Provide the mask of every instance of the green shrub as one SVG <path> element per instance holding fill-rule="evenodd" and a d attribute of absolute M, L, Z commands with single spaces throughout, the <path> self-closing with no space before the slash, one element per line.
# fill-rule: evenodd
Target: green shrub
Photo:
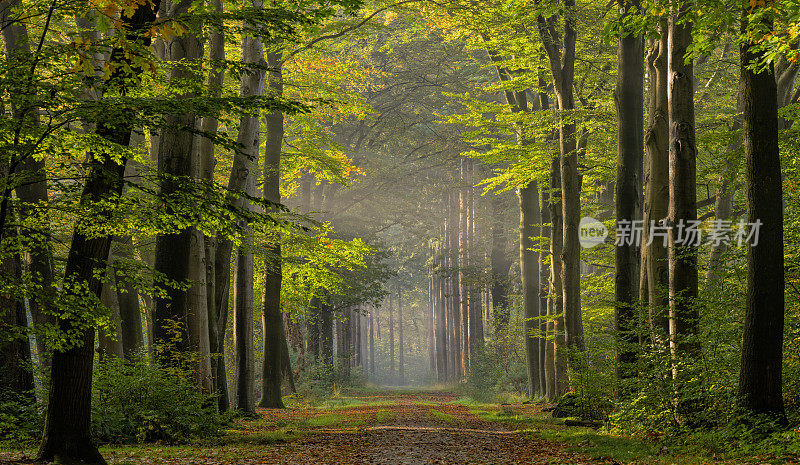
<path fill-rule="evenodd" d="M 98 364 L 94 377 L 92 410 L 92 431 L 96 440 L 106 443 L 166 441 L 172 443 L 184 441 L 192 438 L 213 436 L 219 434 L 220 427 L 225 423 L 226 417 L 217 413 L 215 405 L 211 398 L 197 391 L 192 382 L 181 372 L 148 363 L 144 356 L 131 361 L 122 361 L 114 356 Z"/>
<path fill-rule="evenodd" d="M 40 439 L 43 426 L 43 418 L 41 406 L 37 403 L 33 392 L 22 394 L 11 392 L 0 392 L 0 439 L 20 443 L 29 443 Z"/>
<path fill-rule="evenodd" d="M 496 401 L 500 395 L 510 393 L 519 394 L 527 392 L 527 374 L 524 359 L 508 355 L 507 341 L 503 339 L 488 341 L 485 346 L 479 348 L 471 355 L 470 371 L 467 376 L 464 388 L 468 396 L 479 402 Z"/>
<path fill-rule="evenodd" d="M 366 384 L 366 377 L 360 367 L 353 367 L 349 370 L 343 370 L 338 360 L 336 368 L 320 361 L 305 365 L 300 371 L 295 380 L 295 384 L 298 396 L 307 400 L 315 405 L 326 399 L 337 396 L 341 388 L 363 388 Z"/>

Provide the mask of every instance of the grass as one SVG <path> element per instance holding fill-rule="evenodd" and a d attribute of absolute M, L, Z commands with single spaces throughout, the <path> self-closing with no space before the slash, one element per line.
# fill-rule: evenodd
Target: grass
<path fill-rule="evenodd" d="M 325 414 L 310 418 L 301 422 L 297 422 L 303 424 L 303 426 L 314 427 L 324 427 L 336 425 L 341 424 L 345 422 L 345 417 L 341 415 L 337 414 Z"/>
<path fill-rule="evenodd" d="M 781 460 L 773 461 L 764 457 L 726 457 L 721 455 L 717 457 L 709 451 L 698 447 L 669 445 L 634 437 L 615 435 L 605 431 L 581 427 L 566 426 L 562 419 L 556 419 L 545 413 L 532 413 L 518 411 L 516 406 L 491 404 L 480 404 L 469 399 L 459 399 L 458 404 L 472 406 L 469 412 L 486 421 L 515 424 L 520 428 L 520 432 L 541 440 L 565 444 L 568 451 L 584 454 L 594 460 L 604 460 L 633 465 L 698 465 L 720 463 L 717 459 L 734 458 L 753 460 L 760 464 L 787 463 Z"/>
<path fill-rule="evenodd" d="M 387 423 L 396 419 L 398 415 L 396 412 L 384 409 L 380 409 L 376 414 L 376 423 Z"/>
<path fill-rule="evenodd" d="M 460 425 L 464 423 L 464 420 L 456 416 L 434 409 L 430 409 L 429 411 L 432 415 L 432 416 L 445 423 L 449 425 Z"/>
<path fill-rule="evenodd" d="M 472 398 L 467 396 L 465 396 L 449 402 L 450 404 L 457 405 L 476 407 L 480 408 L 481 407 L 485 408 L 490 407 L 498 405 L 496 404 L 483 402 L 479 402 Z"/>

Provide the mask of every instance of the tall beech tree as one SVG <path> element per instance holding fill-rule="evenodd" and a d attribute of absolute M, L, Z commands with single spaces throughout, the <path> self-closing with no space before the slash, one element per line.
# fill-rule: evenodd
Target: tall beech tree
<path fill-rule="evenodd" d="M 81 461 L 91 464 L 106 464 L 91 437 L 91 388 L 94 353 L 95 330 L 90 322 L 82 321 L 78 310 L 73 317 L 58 319 L 59 330 L 75 335 L 67 347 L 54 350 L 52 359 L 45 425 L 41 444 L 37 456 L 38 460 L 70 462 Z M 89 233 L 91 221 L 111 221 L 112 211 L 103 207 L 99 216 L 93 213 L 78 219 L 72 238 L 65 268 L 63 293 L 72 298 L 71 304 L 88 307 L 96 305 L 104 285 L 99 278 L 106 266 L 113 236 Z M 83 205 L 88 206 L 106 203 L 113 205 L 122 194 L 126 158 L 119 160 L 107 152 L 92 153 L 88 165 L 88 174 L 79 199 Z M 110 143 L 128 147 L 133 129 L 130 119 L 131 109 L 119 107 L 100 116 L 94 133 Z M 142 34 L 155 19 L 159 3 L 139 5 L 131 11 L 121 15 L 121 28 L 118 33 L 125 34 L 128 41 L 146 47 L 151 41 Z M 117 65 L 107 85 L 125 96 L 129 87 L 137 84 L 139 74 L 143 71 L 121 47 L 111 49 L 109 62 Z"/>
<path fill-rule="evenodd" d="M 747 215 L 751 224 L 758 222 L 760 227 L 758 244 L 748 244 L 747 255 L 747 291 L 738 397 L 739 404 L 749 412 L 763 413 L 783 418 L 784 408 L 782 384 L 783 344 L 785 302 L 784 291 L 785 282 L 784 269 L 783 202 L 780 155 L 778 141 L 777 87 L 773 63 L 763 63 L 764 56 L 754 39 L 772 31 L 772 20 L 764 5 L 745 7 L 742 16 L 742 30 L 744 37 L 740 50 L 741 74 L 743 93 L 743 136 L 746 166 Z"/>
<path fill-rule="evenodd" d="M 38 230 L 27 233 L 36 238 L 32 249 L 28 254 L 28 277 L 31 286 L 38 290 L 27 298 L 34 328 L 42 329 L 45 325 L 54 323 L 54 310 L 53 306 L 55 297 L 53 255 L 49 225 L 46 221 Z M 45 169 L 45 160 L 21 149 L 20 138 L 16 136 L 12 153 L 16 152 L 12 159 L 16 158 L 18 165 L 15 169 L 11 163 L 4 172 L 10 177 L 15 177 L 14 189 L 19 201 L 16 213 L 21 221 L 36 214 L 38 205 L 47 203 L 49 194 Z M 20 19 L 18 12 L 21 5 L 21 0 L 6 1 L 0 8 L 0 26 L 7 57 L 12 62 L 24 66 L 11 66 L 12 78 L 26 85 L 34 85 L 28 73 L 35 71 L 35 63 L 32 70 L 28 65 L 33 58 L 27 22 Z M 35 105 L 36 93 L 27 90 L 10 94 L 11 113 L 14 123 L 15 134 L 36 133 L 40 127 L 39 111 Z M 40 363 L 47 365 L 49 358 L 49 351 L 41 331 L 35 331 L 35 335 Z M 49 29 L 45 29 L 41 34 L 46 34 Z"/>
<path fill-rule="evenodd" d="M 200 283 L 190 278 L 199 278 L 198 258 L 205 255 L 205 246 L 202 236 L 195 226 L 188 226 L 176 231 L 160 234 L 156 239 L 154 268 L 166 278 L 176 283 L 192 283 L 189 290 L 181 286 L 167 286 L 166 295 L 156 297 L 153 312 L 154 341 L 159 347 L 156 352 L 162 363 L 176 365 L 183 363 L 181 352 L 203 350 L 196 359 L 197 365 L 194 369 L 199 387 L 210 389 L 210 350 L 205 293 L 201 296 L 197 294 Z M 167 124 L 160 134 L 158 153 L 158 166 L 161 176 L 159 181 L 160 194 L 168 205 L 193 182 L 195 173 L 199 174 L 199 159 L 194 152 L 197 115 L 187 108 L 184 113 L 167 115 L 166 120 Z M 196 65 L 203 57 L 203 44 L 199 35 L 200 22 L 189 15 L 191 1 L 183 0 L 173 5 L 169 12 L 173 19 L 180 18 L 187 22 L 188 32 L 169 38 L 167 59 L 174 64 L 169 74 L 169 82 L 174 88 L 175 98 L 187 101 L 198 96 L 200 89 L 196 86 L 184 86 L 198 80 Z M 205 328 L 205 335 L 201 334 L 201 328 Z"/>
<path fill-rule="evenodd" d="M 244 234 L 242 246 L 237 250 L 234 295 L 234 336 L 235 344 L 237 409 L 251 413 L 255 411 L 254 373 L 255 357 L 253 346 L 254 290 L 254 263 L 253 250 L 255 246 L 253 231 L 250 225 L 242 224 Z M 258 164 L 260 119 L 258 114 L 241 116 L 237 141 L 242 146 L 234 156 L 234 163 L 228 185 L 231 201 L 241 208 L 252 208 L 244 195 L 256 197 L 256 172 Z M 263 96 L 265 81 L 263 42 L 257 37 L 243 36 L 241 45 L 243 65 L 254 67 L 241 76 L 240 95 L 245 98 Z M 230 279 L 230 264 L 233 243 L 229 238 L 219 238 L 215 261 L 217 286 L 215 293 L 223 292 L 228 295 L 228 283 Z M 218 318 L 228 310 L 217 306 L 214 313 Z M 227 299 L 215 298 L 215 305 L 227 305 Z M 224 334 L 224 326 L 218 325 L 217 332 L 219 337 Z"/>
<path fill-rule="evenodd" d="M 270 242 L 267 248 L 266 269 L 264 279 L 264 305 L 262 317 L 264 357 L 262 383 L 262 396 L 258 406 L 265 408 L 284 408 L 281 396 L 282 364 L 282 339 L 281 294 L 282 266 L 280 234 L 276 233 L 269 237 Z M 266 143 L 263 170 L 264 181 L 263 186 L 263 198 L 273 205 L 272 211 L 277 212 L 281 200 L 280 189 L 280 172 L 281 154 L 284 131 L 284 113 L 279 109 L 275 109 L 266 116 Z M 268 78 L 268 93 L 274 96 L 282 96 L 284 83 L 282 74 L 283 58 L 282 53 L 267 50 Z"/>
<path fill-rule="evenodd" d="M 539 322 L 539 254 L 533 239 L 537 225 L 541 222 L 538 195 L 538 186 L 535 180 L 518 189 L 520 205 L 520 272 L 523 284 L 522 288 L 524 311 L 524 341 L 529 390 L 528 394 L 530 398 L 534 398 L 543 388 L 540 383 L 539 368 L 539 342 L 538 338 Z"/>
<path fill-rule="evenodd" d="M 578 152 L 575 119 L 572 112 L 575 108 L 574 88 L 575 58 L 575 50 L 577 37 L 576 8 L 574 0 L 563 0 L 563 17 L 553 16 L 546 17 L 541 15 L 537 18 L 538 31 L 549 62 L 560 119 L 559 129 L 561 205 L 562 209 L 563 247 L 561 251 L 561 284 L 563 296 L 563 312 L 565 324 L 567 349 L 571 351 L 583 351 L 585 347 L 581 311 L 580 280 L 580 251 L 579 234 L 581 178 L 578 171 Z"/>
<path fill-rule="evenodd" d="M 639 2 L 622 0 L 618 3 L 623 13 L 618 49 L 618 68 L 616 88 L 614 96 L 617 108 L 617 169 L 615 186 L 616 217 L 618 222 L 627 221 L 631 224 L 641 219 L 641 199 L 643 156 L 643 121 L 644 57 L 643 38 L 638 32 L 625 29 L 626 16 L 638 14 Z M 626 240 L 616 244 L 615 253 L 615 328 L 618 334 L 617 361 L 618 373 L 621 378 L 631 378 L 635 373 L 632 365 L 635 361 L 638 338 L 636 327 L 637 317 L 635 307 L 639 293 L 639 273 L 640 245 L 633 241 Z"/>
<path fill-rule="evenodd" d="M 669 223 L 671 227 L 669 233 L 669 310 L 670 342 L 674 356 L 678 358 L 697 356 L 699 352 L 698 335 L 699 316 L 696 299 L 698 292 L 697 247 L 691 233 L 692 224 L 697 220 L 696 197 L 696 162 L 697 152 L 695 136 L 694 85 L 693 60 L 686 56 L 692 43 L 691 2 L 684 2 L 675 6 L 669 20 L 667 73 L 668 77 L 669 155 Z"/>
<path fill-rule="evenodd" d="M 669 326 L 667 315 L 669 303 L 669 277 L 667 245 L 661 238 L 654 236 L 654 240 L 650 242 L 651 227 L 661 224 L 669 215 L 669 131 L 667 63 L 668 59 L 668 19 L 664 17 L 659 20 L 658 30 L 659 34 L 658 39 L 652 41 L 647 57 L 649 84 L 649 95 L 647 129 L 645 139 L 645 145 L 647 164 L 643 218 L 647 225 L 646 260 L 645 264 L 647 274 L 648 310 L 652 336 L 660 335 L 663 343 L 668 344 Z"/>

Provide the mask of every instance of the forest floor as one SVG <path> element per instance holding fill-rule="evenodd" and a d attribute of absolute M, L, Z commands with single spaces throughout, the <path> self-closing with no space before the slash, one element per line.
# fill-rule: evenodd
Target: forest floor
<path fill-rule="evenodd" d="M 479 404 L 449 392 L 384 390 L 339 396 L 315 406 L 297 403 L 284 410 L 259 410 L 259 418 L 237 420 L 221 437 L 193 444 L 175 445 L 152 444 L 102 447 L 101 451 L 110 464 L 194 464 L 201 465 L 302 464 L 550 464 L 727 464 L 755 462 L 724 462 L 680 454 L 644 441 L 604 434 L 583 427 L 570 427 L 542 412 L 539 404 Z M 28 453 L 0 453 L 0 463 L 26 463 Z"/>

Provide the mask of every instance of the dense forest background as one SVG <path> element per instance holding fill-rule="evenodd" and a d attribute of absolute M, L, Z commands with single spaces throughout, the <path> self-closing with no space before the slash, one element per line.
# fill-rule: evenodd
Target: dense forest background
<path fill-rule="evenodd" d="M 800 292 L 798 146 L 800 3 L 755 1 L 565 0 L 328 1 L 8 0 L 0 3 L 3 50 L 0 56 L 0 192 L 0 434 L 13 445 L 39 443 L 37 457 L 103 463 L 97 443 L 173 441 L 216 434 L 237 415 L 326 399 L 354 386 L 433 386 L 456 389 L 478 402 L 548 402 L 560 415 L 613 432 L 730 452 L 735 448 L 795 458 L 800 444 Z"/>

